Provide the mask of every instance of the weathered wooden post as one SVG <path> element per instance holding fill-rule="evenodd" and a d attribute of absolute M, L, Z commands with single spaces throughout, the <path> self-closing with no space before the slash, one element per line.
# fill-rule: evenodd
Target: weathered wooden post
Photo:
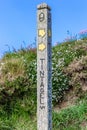
<path fill-rule="evenodd" d="M 52 37 L 51 22 L 51 10 L 49 6 L 47 4 L 43 3 L 39 5 L 38 4 L 37 11 L 37 29 L 38 27 L 37 36 L 37 130 L 52 130 L 52 89 L 51 72 L 52 65 L 51 64 L 51 42 Z"/>

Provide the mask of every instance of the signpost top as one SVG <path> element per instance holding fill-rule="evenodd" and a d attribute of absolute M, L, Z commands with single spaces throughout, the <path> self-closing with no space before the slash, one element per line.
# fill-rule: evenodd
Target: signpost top
<path fill-rule="evenodd" d="M 38 10 L 45 9 L 51 10 L 51 8 L 45 3 L 43 3 L 37 6 L 37 8 Z"/>

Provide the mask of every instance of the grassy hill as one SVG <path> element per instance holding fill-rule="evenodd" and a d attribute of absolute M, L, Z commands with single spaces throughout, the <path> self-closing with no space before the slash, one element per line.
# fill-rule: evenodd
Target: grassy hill
<path fill-rule="evenodd" d="M 52 90 L 53 94 L 52 98 L 53 102 L 53 130 L 87 130 L 87 39 L 83 39 L 83 40 L 68 42 L 63 43 L 52 48 Z M 25 48 L 15 52 L 17 51 L 15 51 L 11 53 L 6 53 L 0 61 L 0 130 L 36 130 L 36 108 L 37 102 L 36 104 L 37 95 L 36 90 L 37 92 L 36 79 L 36 66 L 37 68 L 36 59 L 36 49 L 29 49 Z"/>

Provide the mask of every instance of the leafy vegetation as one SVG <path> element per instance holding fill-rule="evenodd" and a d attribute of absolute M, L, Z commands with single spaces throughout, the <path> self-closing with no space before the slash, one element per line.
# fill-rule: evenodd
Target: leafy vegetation
<path fill-rule="evenodd" d="M 63 43 L 52 48 L 52 89 L 53 97 L 52 95 L 53 105 L 53 130 L 86 130 L 87 128 L 87 74 L 87 39 L 83 39 L 83 40 L 67 42 Z M 2 59 L 0 61 L 0 130 L 32 130 L 36 130 L 36 107 L 37 95 L 36 74 L 36 70 L 37 66 L 36 59 L 37 55 L 36 54 L 36 49 L 20 49 L 22 50 L 11 52 L 13 53 L 6 53 Z M 66 107 L 60 107 L 66 103 L 67 101 L 70 105 Z M 71 100 L 74 99 L 73 103 L 70 104 L 70 100 Z"/>

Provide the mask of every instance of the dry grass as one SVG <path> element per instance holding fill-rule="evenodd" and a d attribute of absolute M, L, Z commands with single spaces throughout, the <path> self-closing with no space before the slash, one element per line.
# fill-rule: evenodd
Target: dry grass
<path fill-rule="evenodd" d="M 0 61 L 0 84 L 3 84 L 5 80 L 12 81 L 17 78 L 17 77 L 25 75 L 24 74 L 24 66 L 23 61 L 19 58 L 12 59 L 14 58 L 11 59 L 2 61 Z"/>
<path fill-rule="evenodd" d="M 72 87 L 73 88 L 72 93 L 74 92 L 74 97 L 78 97 L 77 98 L 81 97 L 87 93 L 87 56 L 83 56 L 79 59 L 74 59 L 74 61 L 64 70 L 67 75 L 71 78 L 70 83 L 69 81 L 70 89 Z"/>

